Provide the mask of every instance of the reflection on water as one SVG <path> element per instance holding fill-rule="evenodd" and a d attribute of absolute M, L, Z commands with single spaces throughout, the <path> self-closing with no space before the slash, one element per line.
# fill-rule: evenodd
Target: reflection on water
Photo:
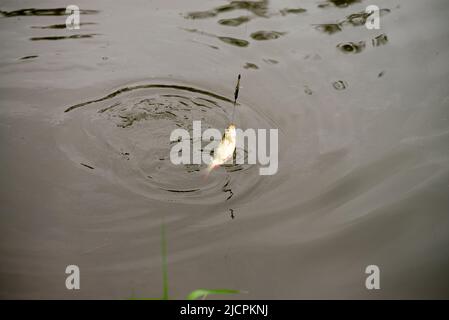
<path fill-rule="evenodd" d="M 337 32 L 342 31 L 341 25 L 339 24 L 319 24 L 315 25 L 316 29 L 325 33 L 329 34 L 333 34 Z"/>
<path fill-rule="evenodd" d="M 377 36 L 373 39 L 372 40 L 372 45 L 375 46 L 385 45 L 388 41 L 388 38 L 386 34 L 382 34 Z"/>
<path fill-rule="evenodd" d="M 315 28 L 318 30 L 328 34 L 333 34 L 337 32 L 342 31 L 343 26 L 348 25 L 356 27 L 359 26 L 363 26 L 366 24 L 367 20 L 374 12 L 368 12 L 362 11 L 349 15 L 340 21 L 336 23 L 331 23 L 315 24 Z M 381 17 L 390 12 L 390 9 L 383 8 L 379 10 L 379 16 Z"/>
<path fill-rule="evenodd" d="M 342 80 L 338 80 L 338 81 L 333 82 L 333 87 L 337 90 L 339 91 L 344 90 L 347 88 L 347 84 L 346 82 Z"/>
<path fill-rule="evenodd" d="M 240 17 L 228 19 L 222 19 L 218 21 L 219 24 L 227 26 L 231 26 L 235 27 L 240 25 L 244 23 L 249 21 L 251 19 L 247 16 L 240 16 Z"/>
<path fill-rule="evenodd" d="M 361 0 L 327 0 L 328 2 L 333 4 L 338 7 L 347 7 L 349 5 L 356 3 L 361 2 Z"/>
<path fill-rule="evenodd" d="M 218 36 L 217 38 L 225 43 L 230 44 L 234 46 L 241 47 L 247 47 L 249 44 L 249 42 L 245 40 L 235 38 L 231 37 Z"/>
<path fill-rule="evenodd" d="M 53 24 L 55 25 L 41 26 L 33 26 L 30 28 L 37 29 L 66 29 L 66 24 Z M 85 22 L 85 23 L 82 22 L 79 24 L 81 28 L 82 27 L 88 25 L 95 25 L 96 23 Z"/>
<path fill-rule="evenodd" d="M 356 43 L 352 42 L 341 43 L 337 45 L 337 47 L 341 52 L 346 53 L 358 53 L 362 52 L 365 48 L 365 41 L 360 41 Z"/>
<path fill-rule="evenodd" d="M 284 15 L 293 14 L 298 14 L 306 12 L 307 10 L 303 8 L 287 8 L 280 10 L 281 15 L 286 16 Z"/>
<path fill-rule="evenodd" d="M 251 17 L 249 15 L 223 19 L 218 20 L 218 23 L 222 25 L 236 27 L 248 22 L 255 17 L 274 18 L 279 15 L 284 16 L 291 14 L 298 14 L 307 12 L 306 8 L 285 8 L 278 11 L 278 13 L 270 11 L 269 5 L 269 1 L 233 1 L 228 5 L 221 6 L 205 11 L 189 12 L 184 18 L 193 19 L 203 19 L 216 17 L 219 13 L 237 10 L 247 10 L 255 16 Z M 335 23 L 329 23 L 311 24 L 317 30 L 330 35 L 343 31 L 345 25 L 356 27 L 365 25 L 366 21 L 374 12 L 370 12 L 361 11 L 348 15 L 343 19 Z M 184 28 L 184 30 L 195 33 L 216 38 L 228 44 L 239 47 L 245 47 L 249 46 L 250 42 L 246 40 L 233 37 L 217 35 L 196 29 L 188 28 Z M 260 30 L 251 33 L 249 36 L 254 40 L 261 41 L 278 39 L 280 37 L 287 34 L 287 32 Z M 344 53 L 359 53 L 363 51 L 365 47 L 365 41 L 353 42 L 341 43 L 336 46 Z M 381 35 L 372 40 L 373 46 L 378 46 L 389 41 L 385 35 Z M 345 7 L 358 1 L 329 1 L 328 4 L 331 3 L 338 7 Z M 381 8 L 379 14 L 381 17 L 392 11 L 387 8 Z"/>
<path fill-rule="evenodd" d="M 253 63 L 247 62 L 244 66 L 245 69 L 257 69 L 255 70 L 259 69 L 257 65 Z"/>
<path fill-rule="evenodd" d="M 360 41 L 356 43 L 353 42 L 341 43 L 337 45 L 337 47 L 341 52 L 346 53 L 358 53 L 362 52 L 365 48 L 366 44 L 365 41 Z M 376 47 L 387 44 L 388 42 L 388 38 L 386 34 L 380 34 L 371 40 L 372 46 Z"/>
<path fill-rule="evenodd" d="M 222 6 L 205 11 L 200 11 L 187 13 L 186 18 L 191 19 L 202 19 L 211 18 L 217 16 L 218 14 L 235 10 L 244 10 L 248 11 L 248 14 L 252 14 L 256 17 L 261 17 L 266 18 L 275 16 L 279 14 L 283 16 L 291 14 L 299 14 L 307 12 L 307 10 L 303 8 L 286 8 L 282 9 L 275 13 L 273 12 L 269 12 L 269 0 L 263 0 L 261 1 L 231 1 L 229 5 Z M 241 24 L 250 20 L 250 16 L 245 16 L 232 19 L 223 19 L 218 21 L 218 23 L 223 24 L 230 23 L 226 25 L 236 26 Z"/>
<path fill-rule="evenodd" d="M 7 18 L 15 17 L 32 16 L 37 16 L 41 17 L 50 16 L 67 16 L 66 8 L 55 8 L 43 9 L 30 8 L 26 9 L 23 9 L 11 11 L 4 11 L 0 10 L 0 15 Z M 93 34 L 83 34 L 61 35 L 53 36 L 55 35 L 47 36 L 31 37 L 30 40 L 33 41 L 57 40 L 80 39 L 91 38 L 97 35 L 92 33 Z M 32 29 L 43 29 L 66 30 L 66 24 L 58 23 L 60 24 L 55 24 L 43 26 L 31 26 Z M 97 14 L 100 12 L 97 10 L 84 9 L 79 11 L 80 15 L 88 15 Z M 94 25 L 97 23 L 89 22 L 80 23 L 80 27 L 90 25 Z"/>
<path fill-rule="evenodd" d="M 230 4 L 214 8 L 210 10 L 193 12 L 188 13 L 185 17 L 189 19 L 203 19 L 215 17 L 220 13 L 236 10 L 246 10 L 251 13 L 256 17 L 262 17 L 266 18 L 273 17 L 277 15 L 285 16 L 291 14 L 298 14 L 306 12 L 307 10 L 303 8 L 286 8 L 279 10 L 279 13 L 269 13 L 269 0 L 263 0 L 261 1 L 231 1 Z M 249 36 L 255 40 L 271 40 L 276 39 L 285 34 L 287 32 L 269 31 L 260 30 L 253 33 Z M 248 16 L 241 16 L 234 18 L 221 19 L 217 22 L 222 25 L 223 25 L 236 27 L 244 23 L 249 22 L 252 18 Z M 236 46 L 245 47 L 249 45 L 248 40 L 236 39 L 231 37 L 219 36 L 215 36 L 226 43 Z M 205 35 L 211 35 L 201 31 L 195 30 L 195 32 Z"/>
<path fill-rule="evenodd" d="M 355 13 L 348 16 L 346 18 L 343 23 L 345 22 L 354 26 L 364 26 L 368 18 L 372 13 L 367 13 L 363 11 L 364 12 Z"/>
<path fill-rule="evenodd" d="M 281 36 L 286 34 L 286 32 L 268 31 L 256 31 L 258 32 L 251 33 L 250 37 L 254 39 L 255 40 L 270 40 L 279 38 Z"/>
<path fill-rule="evenodd" d="M 235 217 L 234 210 L 233 209 L 229 209 L 230 213 L 231 220 L 232 219 L 236 218 Z"/>
<path fill-rule="evenodd" d="M 82 163 L 80 163 L 81 165 L 91 170 L 94 170 L 95 168 L 89 165 Z"/>
<path fill-rule="evenodd" d="M 20 60 L 28 60 L 33 59 L 38 57 L 38 55 L 32 55 L 28 56 L 25 56 L 20 58 Z"/>
<path fill-rule="evenodd" d="M 214 17 L 221 13 L 237 10 L 245 10 L 257 16 L 261 17 L 265 17 L 267 13 L 268 9 L 268 0 L 263 0 L 259 1 L 231 1 L 229 4 L 221 6 L 205 11 L 190 12 L 186 16 L 186 18 L 193 19 L 201 19 Z"/>
<path fill-rule="evenodd" d="M 51 36 L 37 37 L 33 37 L 29 39 L 32 41 L 53 40 L 59 40 L 76 39 L 80 39 L 91 38 L 97 35 L 98 34 L 73 34 L 75 35 L 65 36 Z"/>
<path fill-rule="evenodd" d="M 264 59 L 262 60 L 268 64 L 277 64 L 280 62 L 274 59 Z"/>
<path fill-rule="evenodd" d="M 232 37 L 220 36 L 195 29 L 192 29 L 184 28 L 182 29 L 188 32 L 193 33 L 194 33 L 210 37 L 216 38 L 220 40 L 225 43 L 235 46 L 240 47 L 247 47 L 249 44 L 249 42 L 245 40 Z M 215 49 L 218 47 L 211 46 Z"/>
<path fill-rule="evenodd" d="M 66 15 L 66 8 L 39 9 L 31 8 L 27 9 L 23 9 L 12 11 L 4 11 L 0 10 L 0 14 L 4 16 L 5 17 L 9 17 L 32 16 L 61 16 Z M 80 14 L 84 15 L 95 14 L 96 14 L 100 11 L 94 10 L 80 10 Z"/>

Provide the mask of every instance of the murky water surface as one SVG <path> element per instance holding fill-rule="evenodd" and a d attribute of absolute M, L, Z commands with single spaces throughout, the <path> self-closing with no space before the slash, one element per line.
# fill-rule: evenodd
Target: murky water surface
<path fill-rule="evenodd" d="M 100 298 L 159 297 L 162 293 L 160 224 L 166 225 L 170 296 L 180 298 L 197 288 L 223 288 L 244 290 L 236 299 L 283 298 L 448 298 L 449 236 L 449 87 L 449 4 L 443 0 L 351 1 L 347 0 L 271 1 L 77 1 L 81 10 L 81 30 L 65 30 L 65 10 L 57 1 L 2 1 L 0 5 L 0 129 L 1 135 L 0 298 Z M 201 119 L 203 128 L 225 128 L 231 118 L 235 80 L 238 73 L 243 74 L 235 122 L 241 129 L 279 129 L 279 171 L 273 176 L 260 176 L 259 165 L 229 164 L 213 171 L 207 179 L 202 174 L 203 165 L 173 165 L 170 160 L 170 133 L 177 128 L 192 130 L 192 121 Z M 65 268 L 72 263 L 81 268 L 81 291 L 72 292 L 65 289 Z M 381 291 L 365 290 L 365 267 L 374 263 L 381 269 Z M 365 6 L 372 4 L 381 7 L 381 30 L 365 29 Z"/>

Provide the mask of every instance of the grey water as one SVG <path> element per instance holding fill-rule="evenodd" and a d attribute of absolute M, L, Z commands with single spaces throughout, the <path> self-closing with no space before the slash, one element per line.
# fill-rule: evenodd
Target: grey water
<path fill-rule="evenodd" d="M 449 298 L 449 21 L 449 2 L 442 0 L 351 1 L 347 0 L 261 0 L 257 1 L 195 0 L 76 1 L 81 10 L 80 30 L 65 29 L 65 10 L 57 1 L 8 1 L 0 3 L 0 298 L 126 299 L 131 297 L 154 298 L 162 296 L 161 225 L 165 225 L 170 298 L 183 299 L 194 289 L 237 289 L 243 293 L 207 299 L 368 299 Z M 177 128 L 192 129 L 193 120 L 201 120 L 204 128 L 226 128 L 232 112 L 236 75 L 243 75 L 234 121 L 239 128 L 279 129 L 279 172 L 270 176 L 259 176 L 258 165 L 229 164 L 215 170 L 205 180 L 202 165 L 174 165 L 170 160 L 170 132 Z M 70 291 L 65 287 L 66 267 L 73 264 L 80 267 L 81 290 Z M 381 7 L 380 30 L 367 30 L 365 8 L 372 3 Z M 380 290 L 367 290 L 365 268 L 376 264 L 380 270 Z"/>

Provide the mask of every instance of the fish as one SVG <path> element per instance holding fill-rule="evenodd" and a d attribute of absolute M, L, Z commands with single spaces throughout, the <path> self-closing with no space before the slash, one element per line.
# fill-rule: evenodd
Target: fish
<path fill-rule="evenodd" d="M 234 124 L 230 124 L 227 129 L 226 128 L 222 139 L 217 147 L 214 151 L 214 156 L 210 164 L 209 164 L 207 172 L 209 173 L 215 168 L 225 163 L 230 160 L 233 156 L 236 148 L 236 127 Z"/>
<path fill-rule="evenodd" d="M 236 148 L 236 127 L 233 123 L 234 119 L 235 110 L 239 92 L 241 75 L 239 73 L 234 94 L 234 101 L 231 122 L 227 128 L 226 128 L 222 138 L 218 146 L 214 151 L 214 156 L 212 160 L 207 169 L 207 175 L 215 168 L 225 163 L 230 160 L 233 156 Z"/>

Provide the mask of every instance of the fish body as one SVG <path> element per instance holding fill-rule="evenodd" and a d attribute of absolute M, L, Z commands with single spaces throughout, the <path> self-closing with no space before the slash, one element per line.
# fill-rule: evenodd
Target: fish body
<path fill-rule="evenodd" d="M 236 147 L 236 129 L 235 125 L 231 124 L 226 128 L 222 139 L 217 147 L 214 151 L 214 156 L 208 168 L 208 172 L 209 172 L 216 167 L 221 165 L 225 163 L 232 158 Z"/>

